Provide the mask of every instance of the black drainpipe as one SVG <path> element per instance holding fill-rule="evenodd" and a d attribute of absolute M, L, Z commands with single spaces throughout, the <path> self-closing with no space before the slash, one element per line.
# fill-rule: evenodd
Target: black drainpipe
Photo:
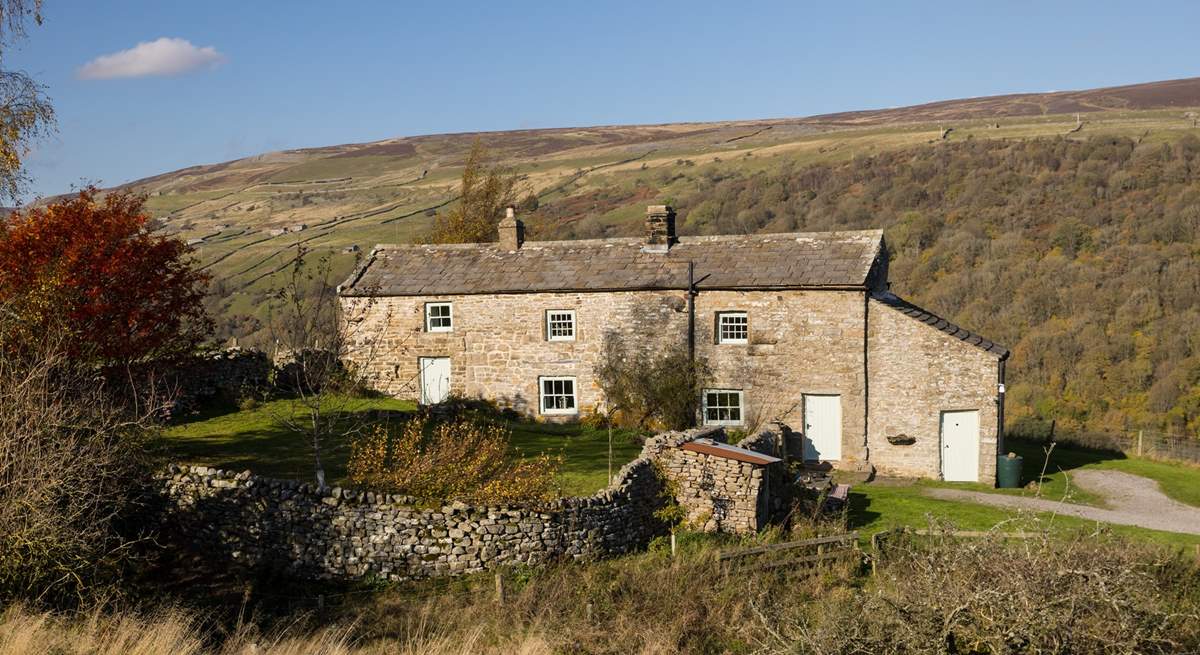
<path fill-rule="evenodd" d="M 694 261 L 688 261 L 688 285 L 687 300 L 688 322 L 688 346 L 689 358 L 691 362 L 695 362 L 695 310 L 694 299 L 697 294 L 695 286 L 694 273 Z"/>
<path fill-rule="evenodd" d="M 999 450 L 1004 450 L 1004 427 L 1005 395 L 1006 391 L 1005 386 L 1005 375 L 1006 363 L 1009 353 L 1005 352 L 998 361 L 997 426 L 997 435 Z"/>

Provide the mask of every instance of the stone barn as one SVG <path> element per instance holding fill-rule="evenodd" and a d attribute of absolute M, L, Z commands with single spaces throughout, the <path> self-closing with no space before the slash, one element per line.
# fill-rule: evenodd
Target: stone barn
<path fill-rule="evenodd" d="M 786 455 L 860 470 L 872 466 L 881 474 L 993 483 L 1003 424 L 1005 348 L 901 299 L 889 291 L 886 251 L 881 230 L 693 237 L 676 237 L 672 209 L 653 205 L 647 211 L 645 238 L 526 242 L 522 224 L 511 214 L 501 222 L 499 243 L 440 245 L 378 245 L 339 290 L 354 347 L 351 359 L 363 366 L 380 391 L 432 405 L 454 395 L 489 399 L 541 420 L 575 420 L 603 403 L 593 375 L 606 335 L 612 334 L 647 348 L 687 343 L 713 367 L 714 379 L 700 400 L 699 423 L 755 430 L 774 420 L 789 426 L 794 434 Z"/>

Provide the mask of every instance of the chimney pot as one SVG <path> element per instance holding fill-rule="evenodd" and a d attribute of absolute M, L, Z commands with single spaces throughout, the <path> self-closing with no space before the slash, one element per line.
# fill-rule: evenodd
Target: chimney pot
<path fill-rule="evenodd" d="M 506 209 L 506 216 L 498 223 L 499 243 L 500 249 L 512 251 L 519 250 L 523 244 L 524 240 L 524 227 L 523 222 L 515 217 L 515 209 L 511 206 Z"/>
<path fill-rule="evenodd" d="M 647 209 L 646 224 L 646 243 L 642 250 L 649 252 L 667 252 L 677 241 L 675 230 L 675 211 L 668 205 L 649 205 Z"/>

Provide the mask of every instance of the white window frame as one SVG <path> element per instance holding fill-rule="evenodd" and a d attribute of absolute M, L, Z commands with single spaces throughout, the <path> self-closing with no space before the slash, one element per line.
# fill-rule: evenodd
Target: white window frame
<path fill-rule="evenodd" d="M 722 311 L 717 313 L 717 344 L 748 344 L 749 327 L 748 313 L 744 311 Z M 745 336 L 740 338 L 732 337 L 726 337 L 724 334 L 725 318 L 740 317 L 743 321 L 742 327 L 744 328 Z"/>
<path fill-rule="evenodd" d="M 425 328 L 427 332 L 452 332 L 454 323 L 453 318 L 453 306 L 451 302 L 427 302 L 425 305 Z M 447 308 L 447 315 L 444 317 L 435 317 L 439 319 L 446 318 L 449 322 L 449 326 L 435 326 L 431 323 L 433 318 L 430 311 L 432 307 L 443 307 Z"/>
<path fill-rule="evenodd" d="M 744 424 L 745 418 L 745 399 L 743 391 L 739 389 L 704 389 L 702 392 L 702 416 L 704 425 L 725 426 L 739 426 Z M 708 411 L 709 409 L 708 397 L 709 393 L 732 394 L 736 395 L 738 403 L 736 407 L 738 411 L 738 419 L 709 419 Z M 722 406 L 718 405 L 717 408 L 725 408 L 730 409 L 734 406 Z"/>
<path fill-rule="evenodd" d="M 546 415 L 575 415 L 579 414 L 578 382 L 575 376 L 540 376 L 538 380 L 539 413 Z M 571 394 L 550 394 L 555 396 L 571 397 L 573 408 L 546 408 L 546 391 L 545 382 L 571 382 Z"/>
<path fill-rule="evenodd" d="M 575 341 L 577 331 L 576 310 L 552 310 L 545 311 L 545 324 L 546 336 L 548 341 Z M 556 322 L 552 320 L 552 316 L 569 316 L 570 320 L 570 336 L 554 335 L 553 324 Z"/>

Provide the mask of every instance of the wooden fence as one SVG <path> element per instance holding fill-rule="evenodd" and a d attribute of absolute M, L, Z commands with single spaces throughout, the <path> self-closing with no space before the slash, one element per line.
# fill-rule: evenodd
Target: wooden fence
<path fill-rule="evenodd" d="M 823 562 L 842 560 L 862 559 L 863 555 L 858 546 L 859 532 L 841 534 L 803 540 L 754 547 L 721 553 L 719 558 L 722 568 L 727 572 L 749 572 L 771 570 L 788 567 L 800 570 L 808 570 Z"/>

